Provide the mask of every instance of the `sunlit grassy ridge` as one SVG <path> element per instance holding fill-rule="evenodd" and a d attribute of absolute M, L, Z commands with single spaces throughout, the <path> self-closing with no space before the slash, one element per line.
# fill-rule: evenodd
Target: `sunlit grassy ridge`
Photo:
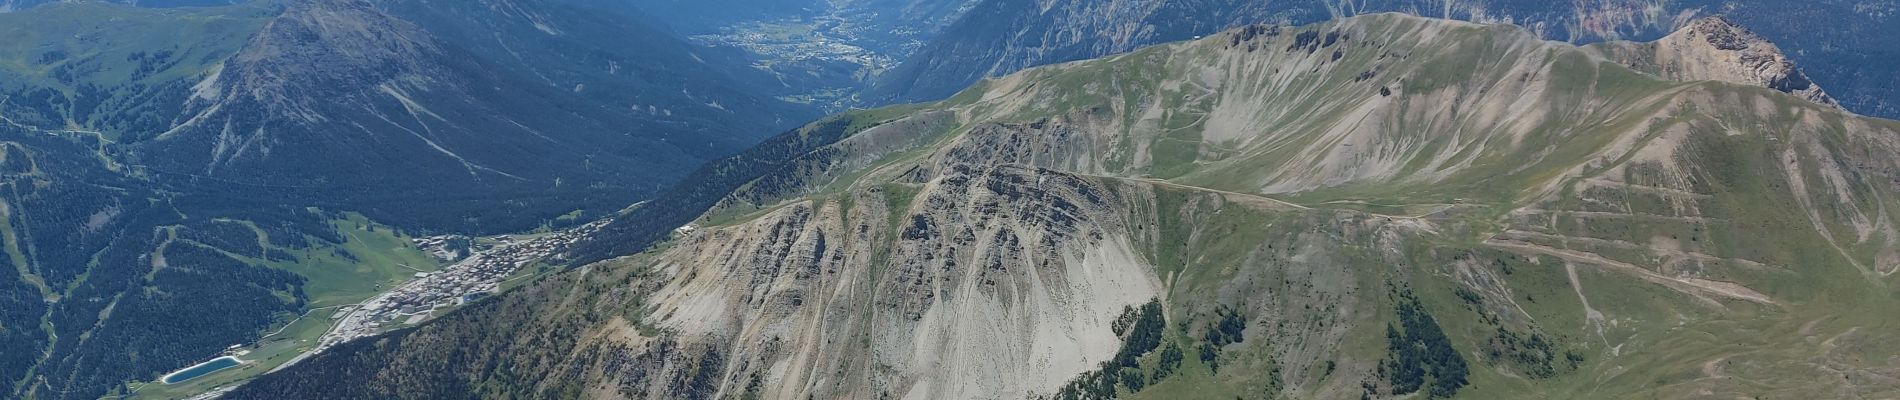
<path fill-rule="evenodd" d="M 1305 27 L 1245 28 L 1199 41 L 1164 45 L 1108 59 L 1056 65 L 986 82 L 936 106 L 964 117 L 941 146 L 957 146 L 988 125 L 1006 125 L 1030 138 L 1072 128 L 1061 142 L 1041 142 L 1047 155 L 1074 147 L 1091 151 L 1094 159 L 1036 158 L 1040 166 L 1132 180 L 1161 179 L 1203 191 L 1157 190 L 1160 224 L 1150 256 L 1158 274 L 1173 283 L 1171 317 L 1196 321 L 1233 298 L 1207 297 L 1253 268 L 1281 270 L 1260 258 L 1270 245 L 1300 242 L 1274 232 L 1338 230 L 1314 225 L 1314 215 L 1427 224 L 1424 230 L 1402 230 L 1402 243 L 1337 236 L 1329 264 L 1352 270 L 1345 278 L 1374 310 L 1391 306 L 1377 295 L 1395 279 L 1435 311 L 1462 349 L 1477 354 L 1470 392 L 1478 396 L 1683 396 L 1699 391 L 1791 394 L 1826 386 L 1840 393 L 1888 393 L 1896 387 L 1873 382 L 1893 372 L 1875 362 L 1898 350 L 1861 335 L 1895 326 L 1875 309 L 1892 306 L 1893 234 L 1891 176 L 1896 124 L 1849 115 L 1769 90 L 1724 83 L 1665 81 L 1512 28 L 1383 15 Z M 1552 342 L 1554 377 L 1525 377 L 1522 365 L 1487 354 L 1500 328 Z M 1264 387 L 1260 375 L 1188 373 L 1141 394 L 1162 398 L 1218 388 L 1246 394 Z M 1198 209 L 1180 198 L 1204 198 L 1219 192 L 1255 193 L 1317 209 L 1299 210 L 1221 206 L 1219 218 L 1178 219 Z M 1375 316 L 1362 316 L 1343 354 L 1362 370 L 1384 328 Z M 1325 393 L 1342 384 L 1313 371 L 1320 362 L 1300 359 L 1300 386 Z M 920 159 L 893 156 L 865 170 L 903 170 Z M 1291 350 L 1268 347 L 1248 349 L 1262 364 Z M 886 183 L 888 199 L 906 199 L 907 184 Z M 1192 327 L 1169 338 L 1193 346 Z M 1855 358 L 1830 347 L 1855 342 Z M 1858 371 L 1838 376 L 1815 372 L 1832 369 Z M 890 181 L 896 176 L 850 173 Z M 1569 352 L 1583 360 L 1567 366 Z"/>
<path fill-rule="evenodd" d="M 320 390 L 335 377 L 368 371 L 392 377 L 330 392 L 388 396 L 409 377 L 448 378 L 432 395 L 690 395 L 717 392 L 760 397 L 892 397 L 1002 383 L 1050 398 L 1371 398 L 1450 396 L 1472 398 L 1892 397 L 1900 347 L 1882 339 L 1897 326 L 1892 274 L 1900 265 L 1894 198 L 1900 198 L 1900 123 L 1858 117 L 1767 89 L 1723 82 L 1663 80 L 1512 28 L 1380 14 L 1305 27 L 1250 27 L 1104 59 L 1057 65 L 987 81 L 941 103 L 837 116 L 797 134 L 850 132 L 754 176 L 696 221 L 700 229 L 637 255 L 590 265 L 430 326 L 321 360 L 242 395 L 260 398 L 289 389 Z M 1000 377 L 940 365 L 987 365 L 1060 338 L 1100 336 L 1111 328 L 1118 349 L 1062 341 L 1085 359 L 1028 360 L 1023 373 Z M 472 366 L 453 376 L 423 366 L 473 357 L 546 367 L 494 372 Z M 1087 291 L 1129 265 L 1143 275 L 1113 294 Z M 1147 299 L 1125 299 L 1151 277 L 1164 324 L 1148 323 Z M 945 390 L 942 375 L 913 376 L 910 370 L 972 375 Z M 1083 372 L 1035 382 L 1049 364 Z M 1087 314 L 1101 304 L 1127 307 L 1120 317 Z M 1102 257 L 1103 249 L 1127 248 L 1133 259 Z M 678 387 L 642 385 L 657 376 L 685 383 Z M 625 358 L 576 357 L 612 350 Z"/>

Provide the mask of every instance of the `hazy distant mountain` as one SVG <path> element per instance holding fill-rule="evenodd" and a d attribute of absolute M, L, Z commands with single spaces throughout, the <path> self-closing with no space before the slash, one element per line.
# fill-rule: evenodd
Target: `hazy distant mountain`
<path fill-rule="evenodd" d="M 601 1 L 394 1 L 309 0 L 189 11 L 132 9 L 96 4 L 52 5 L 0 16 L 15 20 L 12 58 L 28 62 L 0 70 L 0 76 L 18 77 L 0 85 L 11 100 L 0 105 L 0 113 L 19 124 L 43 128 L 100 131 L 114 138 L 132 161 L 159 179 L 203 191 L 364 211 L 379 220 L 418 228 L 495 231 L 524 229 L 577 210 L 591 215 L 613 210 L 663 187 L 705 160 L 723 156 L 812 115 L 806 108 L 773 99 L 787 89 L 771 77 L 749 67 L 739 53 L 697 47 L 663 29 L 651 28 L 624 3 Z M 106 22 L 108 14 L 131 20 Z"/>
<path fill-rule="evenodd" d="M 1027 398 L 1492 398 L 1891 397 L 1900 394 L 1890 358 L 1900 347 L 1880 332 L 1896 323 L 1893 277 L 1900 265 L 1900 185 L 1900 123 L 1843 113 L 1767 42 L 1725 19 L 1702 19 L 1657 42 L 1575 46 L 1509 27 L 1383 13 L 1306 26 L 1252 25 L 1100 59 L 1034 68 L 982 83 L 941 102 L 847 113 L 821 120 L 702 170 L 690 185 L 634 209 L 596 240 L 653 247 L 556 275 L 413 330 L 356 342 L 240 388 L 231 398 Z M 650 222 L 690 214 L 691 230 Z"/>
<path fill-rule="evenodd" d="M 989 0 L 981 3 L 890 72 L 881 75 L 863 97 L 871 104 L 941 99 L 982 78 L 999 76 L 1027 67 L 1125 52 L 1149 44 L 1188 39 L 1240 24 L 1263 22 L 1301 24 L 1361 13 L 1399 11 L 1425 16 L 1522 25 L 1545 38 L 1585 43 L 1613 39 L 1655 39 L 1698 17 L 1721 14 L 1774 40 L 1822 86 L 1835 88 L 1835 93 L 1850 110 L 1877 116 L 1900 117 L 1900 78 L 1883 67 L 1900 59 L 1892 38 L 1900 37 L 1900 25 L 1893 19 L 1900 10 L 1900 1 L 1753 1 L 1749 2 L 1621 0 L 1580 2 L 1509 0 L 1380 0 L 1357 2 L 1322 0 L 1268 1 L 1204 0 L 1151 0 L 1117 1 L 1077 0 L 1040 2 Z"/>
<path fill-rule="evenodd" d="M 369 211 L 378 220 L 457 229 L 517 230 L 578 209 L 597 214 L 654 191 L 706 160 L 736 151 L 784 125 L 806 118 L 800 108 L 772 99 L 775 82 L 732 56 L 692 46 L 628 17 L 624 9 L 551 2 L 415 1 L 376 4 L 333 1 L 299 3 L 271 22 L 228 63 L 198 86 L 181 122 L 139 146 L 141 159 L 171 174 L 188 174 L 247 184 L 290 187 L 298 197 L 330 201 Z"/>

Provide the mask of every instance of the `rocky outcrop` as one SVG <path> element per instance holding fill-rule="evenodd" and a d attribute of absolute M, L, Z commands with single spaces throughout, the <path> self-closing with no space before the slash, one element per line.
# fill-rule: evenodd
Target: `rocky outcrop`
<path fill-rule="evenodd" d="M 1614 42 L 1591 46 L 1612 60 L 1663 78 L 1678 81 L 1713 80 L 1765 87 L 1793 95 L 1820 104 L 1838 108 L 1839 104 L 1795 65 L 1775 44 L 1724 17 L 1717 16 L 1699 19 L 1657 41 L 1645 43 Z"/>
<path fill-rule="evenodd" d="M 1214 372 L 1312 398 L 1404 393 L 1404 385 L 1375 378 L 1394 370 L 1335 346 L 1356 335 L 1384 336 L 1376 312 L 1382 279 L 1428 283 L 1436 273 L 1458 288 L 1440 301 L 1463 302 L 1480 322 L 1446 329 L 1478 332 L 1475 359 L 1514 379 L 1592 375 L 1559 357 L 1621 364 L 1624 341 L 1604 332 L 1648 329 L 1607 323 L 1613 314 L 1647 325 L 1642 305 L 1610 311 L 1591 305 L 1608 295 L 1572 276 L 1580 330 L 1555 331 L 1554 321 L 1572 317 L 1526 310 L 1552 296 L 1507 277 L 1532 268 L 1564 270 L 1641 286 L 1643 293 L 1742 314 L 1785 304 L 1787 294 L 1768 291 L 1776 280 L 1751 272 L 1790 260 L 1766 253 L 1667 239 L 1675 229 L 1741 229 L 1724 223 L 1679 227 L 1740 212 L 1716 186 L 1768 194 L 1774 186 L 1717 174 L 1701 149 L 1774 136 L 1798 148 L 1786 172 L 1796 190 L 1786 201 L 1839 214 L 1794 213 L 1806 234 L 1863 254 L 1888 254 L 1891 218 L 1853 193 L 1885 190 L 1882 178 L 1858 181 L 1831 166 L 1858 165 L 1881 178 L 1897 172 L 1892 162 L 1829 151 L 1822 141 L 1845 140 L 1871 152 L 1900 152 L 1890 122 L 1848 123 L 1842 132 L 1825 123 L 1839 111 L 1745 86 L 1776 86 L 1708 71 L 1737 71 L 1717 64 L 1679 75 L 1645 74 L 1600 61 L 1594 51 L 1542 40 L 1520 29 L 1381 15 L 1301 28 L 1257 26 L 1105 60 L 1041 68 L 989 82 L 938 109 L 955 110 L 965 123 L 923 157 L 867 164 L 844 198 L 817 195 L 765 206 L 754 220 L 697 230 L 653 262 L 673 278 L 649 311 L 663 324 L 719 348 L 731 375 L 758 376 L 763 396 L 983 398 L 1050 395 L 1054 372 L 1093 370 L 1075 359 L 1043 364 L 1031 349 L 1051 345 L 1095 362 L 1105 353 L 1089 341 L 1038 342 L 1026 325 L 1101 340 L 1100 325 L 1074 323 L 1078 301 L 1114 306 L 1140 300 L 1054 283 L 1148 269 L 1184 333 L 1212 339 L 1200 325 L 1245 305 L 1241 345 L 1205 338 L 1208 365 L 1264 354 L 1242 372 Z M 1733 114 L 1786 106 L 1808 116 L 1791 131 L 1718 132 L 1670 118 L 1731 120 L 1736 127 L 1767 126 L 1756 117 Z M 1568 355 L 1521 340 L 1572 334 L 1613 347 Z M 858 286 L 801 284 L 856 267 L 883 270 Z M 1894 258 L 1879 255 L 1833 272 L 1880 274 L 1893 270 Z M 1502 231 L 1459 222 L 1501 208 Z M 1481 244 L 1411 246 L 1475 232 Z M 1828 367 L 1882 374 L 1883 366 L 1827 360 Z M 1363 198 L 1452 202 L 1391 208 Z M 1722 389 L 1694 383 L 1644 394 Z M 1134 259 L 1139 267 L 1104 269 L 1112 259 Z M 744 392 L 742 381 L 727 380 L 718 393 Z M 852 351 L 817 350 L 855 342 L 865 346 Z M 1722 63 L 1724 58 L 1684 58 L 1679 63 Z M 782 338 L 793 350 L 760 350 Z M 1296 205 L 1253 193 L 1300 198 Z M 1713 48 L 1738 44 L 1704 40 Z"/>
<path fill-rule="evenodd" d="M 657 265 L 673 280 L 651 300 L 656 324 L 677 330 L 682 340 L 720 348 L 729 376 L 756 376 L 773 384 L 757 389 L 762 398 L 849 397 L 996 398 L 1053 393 L 1063 382 L 1115 354 L 1119 341 L 1108 327 L 1123 308 L 1157 297 L 1161 286 L 1123 228 L 1115 199 L 1096 183 L 1050 171 L 971 165 L 932 179 L 911 199 L 891 189 L 855 193 L 848 208 L 837 202 L 796 202 L 745 224 L 697 232 L 660 257 Z M 745 391 L 743 378 L 721 383 L 724 394 Z M 630 386 L 644 397 L 668 397 L 678 394 Z"/>

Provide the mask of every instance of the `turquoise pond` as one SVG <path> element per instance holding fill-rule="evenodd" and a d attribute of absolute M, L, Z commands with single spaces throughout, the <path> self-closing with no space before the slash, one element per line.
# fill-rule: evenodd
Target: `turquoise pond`
<path fill-rule="evenodd" d="M 211 360 L 173 373 L 162 378 L 162 383 L 167 384 L 173 384 L 193 379 L 210 373 L 240 365 L 241 363 L 234 357 L 227 356 Z"/>

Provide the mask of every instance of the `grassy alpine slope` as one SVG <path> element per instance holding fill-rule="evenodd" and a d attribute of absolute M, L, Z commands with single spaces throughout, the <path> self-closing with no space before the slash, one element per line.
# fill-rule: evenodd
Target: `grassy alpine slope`
<path fill-rule="evenodd" d="M 1305 27 L 1256 26 L 1098 60 L 1042 67 L 980 84 L 945 102 L 912 109 L 843 115 L 804 130 L 846 129 L 835 141 L 757 172 L 729 170 L 750 180 L 697 220 L 698 228 L 642 253 L 580 267 L 410 331 L 352 345 L 245 386 L 234 398 L 512 396 L 681 398 L 746 397 L 1347 398 L 1407 395 L 1482 398 L 1876 398 L 1900 395 L 1900 347 L 1880 339 L 1896 327 L 1893 273 L 1900 268 L 1900 232 L 1888 210 L 1900 194 L 1900 123 L 1860 117 L 1767 88 L 1719 81 L 1669 81 L 1611 62 L 1601 51 L 1541 40 L 1517 28 L 1375 14 Z"/>
<path fill-rule="evenodd" d="M 118 141 L 134 141 L 166 130 L 191 93 L 191 87 L 207 72 L 238 51 L 248 37 L 267 21 L 272 9 L 262 4 L 212 8 L 172 9 L 137 8 L 93 2 L 51 4 L 27 11 L 0 14 L 0 34 L 10 39 L 0 46 L 0 114 L 13 124 L 50 129 L 71 129 L 103 132 Z"/>

